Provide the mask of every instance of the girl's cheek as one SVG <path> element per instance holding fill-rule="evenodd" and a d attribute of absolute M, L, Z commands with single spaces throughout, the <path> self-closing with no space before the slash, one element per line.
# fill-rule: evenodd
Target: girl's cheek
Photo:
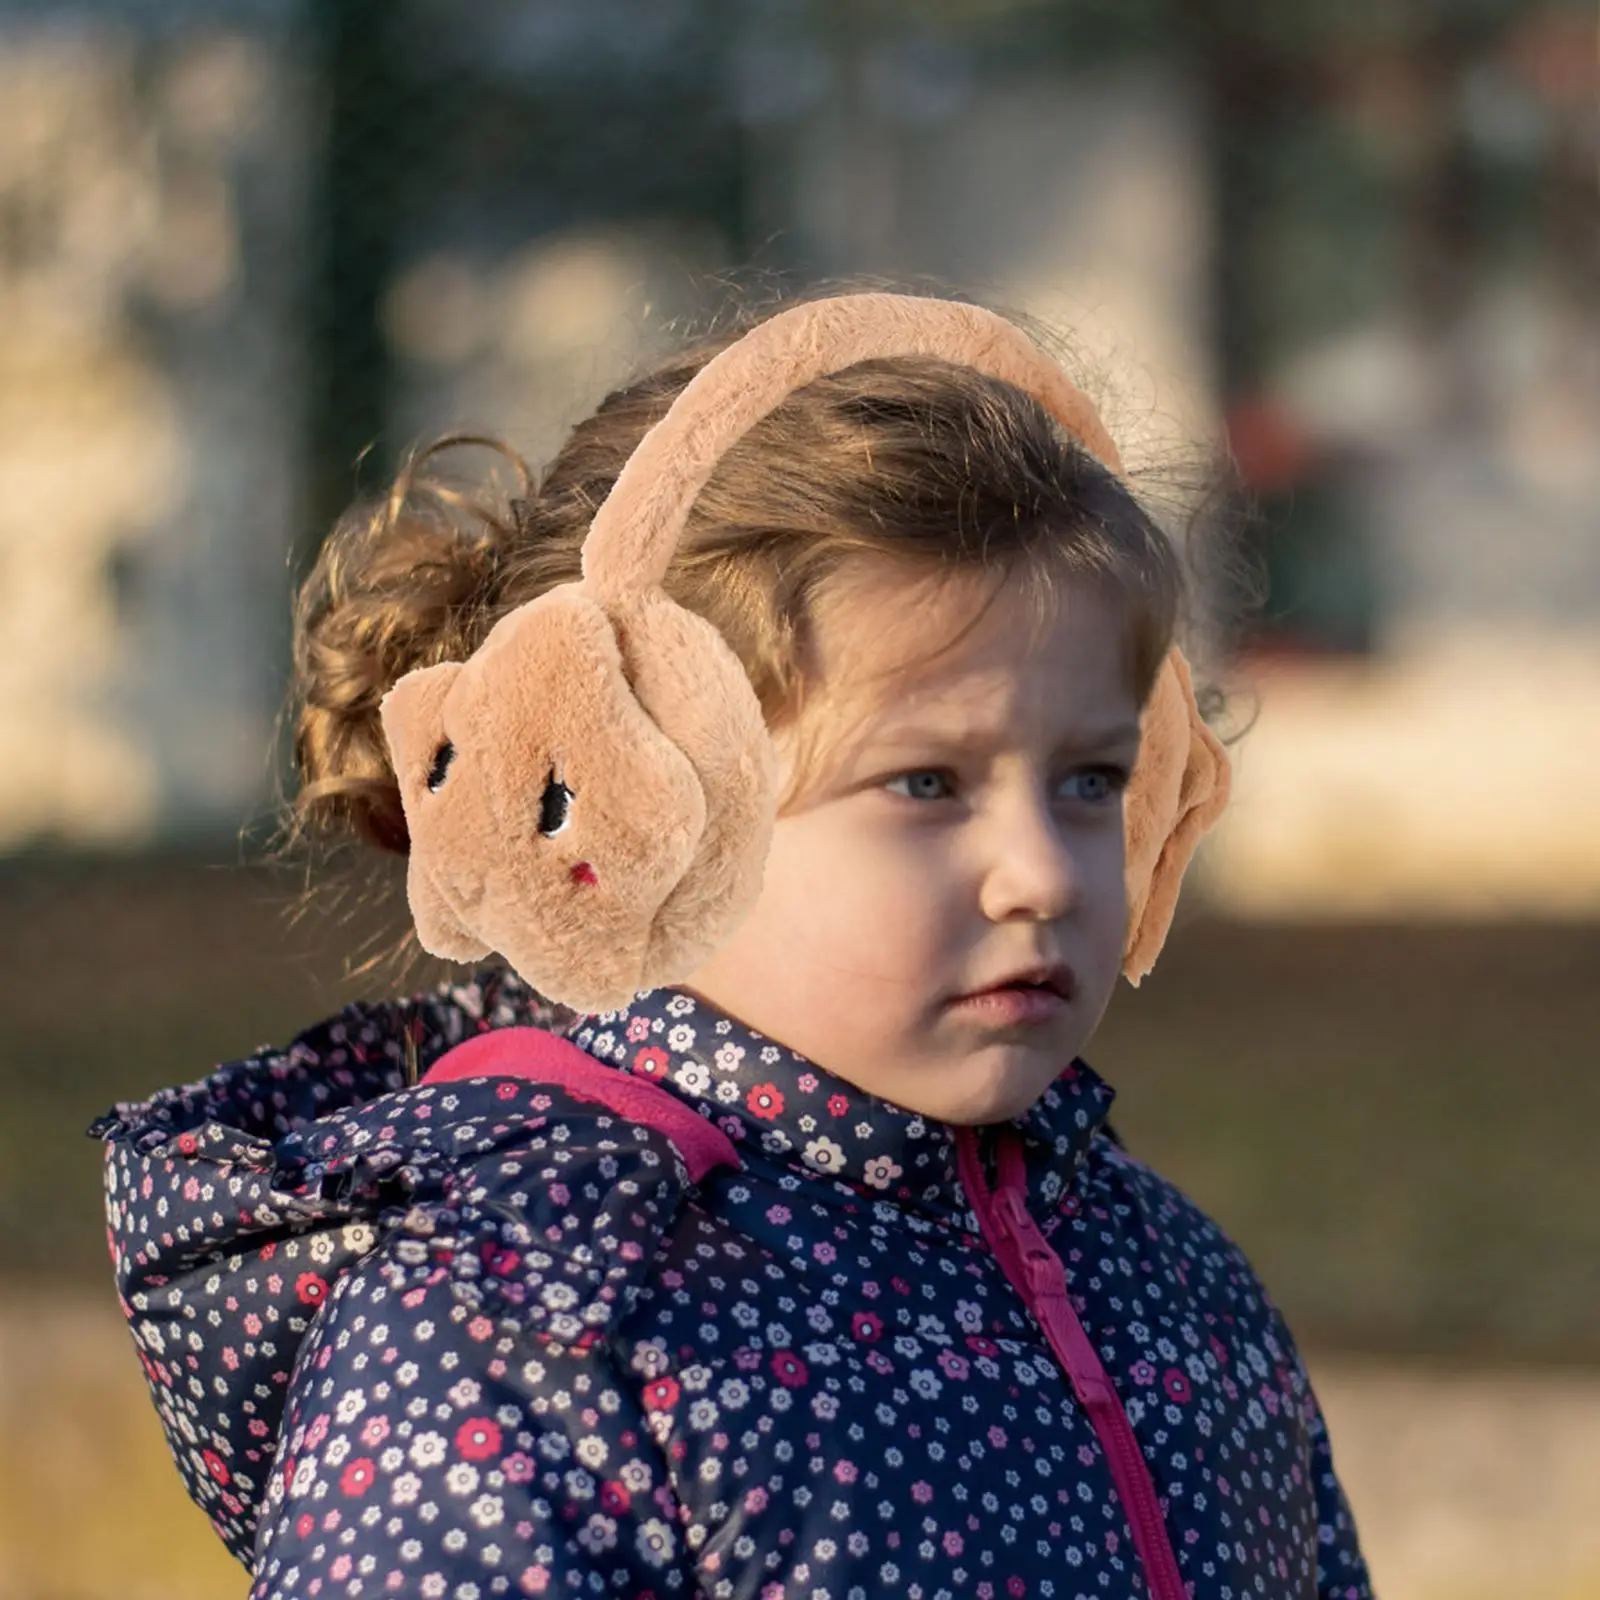
<path fill-rule="evenodd" d="M 1093 929 L 1097 937 L 1120 945 L 1128 915 L 1125 860 L 1120 837 L 1113 841 L 1084 842 L 1074 857 L 1079 919 Z"/>

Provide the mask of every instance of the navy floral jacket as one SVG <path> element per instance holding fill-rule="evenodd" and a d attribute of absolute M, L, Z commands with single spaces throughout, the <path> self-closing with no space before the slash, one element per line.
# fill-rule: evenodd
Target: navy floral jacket
<path fill-rule="evenodd" d="M 253 1576 L 252 1598 L 426 1596 L 959 1597 L 1366 1600 L 1372 1591 L 1318 1406 L 1288 1330 L 1239 1250 L 1188 1200 L 1120 1147 L 1105 1125 L 1113 1091 L 1079 1060 L 1019 1122 L 965 1136 L 868 1095 L 679 990 L 646 991 L 620 1014 L 559 1013 L 501 968 L 408 1000 L 351 1006 L 295 1038 L 102 1117 L 110 1238 L 120 1296 L 170 1446 L 190 1493 Z M 410 1081 L 467 1039 L 506 1026 L 561 1033 L 608 1072 L 650 1081 L 722 1134 L 738 1162 L 695 1175 L 674 1137 L 566 1088 L 508 1075 Z M 1009 1160 L 1017 1200 L 998 1204 Z"/>

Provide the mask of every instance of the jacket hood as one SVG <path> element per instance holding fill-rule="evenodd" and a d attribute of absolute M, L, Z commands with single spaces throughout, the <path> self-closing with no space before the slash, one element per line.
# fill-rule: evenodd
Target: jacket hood
<path fill-rule="evenodd" d="M 506 969 L 493 968 L 411 1000 L 355 1004 L 303 1031 L 286 1047 L 267 1046 L 196 1081 L 113 1107 L 87 1130 L 105 1142 L 108 1239 L 121 1303 L 170 1446 L 188 1488 L 232 1552 L 246 1564 L 278 1439 L 286 1382 L 313 1316 L 347 1269 L 372 1250 L 381 1234 L 407 1222 L 426 1233 L 456 1220 L 439 1214 L 465 1164 L 526 1135 L 526 1121 L 508 1122 L 490 1084 L 454 1084 L 448 1095 L 407 1087 L 410 1055 L 420 1073 L 465 1038 L 501 1026 L 557 1026 L 568 1018 Z"/>

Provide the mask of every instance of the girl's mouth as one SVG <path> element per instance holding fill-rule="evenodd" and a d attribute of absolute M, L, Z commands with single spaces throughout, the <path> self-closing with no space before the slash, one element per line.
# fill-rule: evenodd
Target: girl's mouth
<path fill-rule="evenodd" d="M 1060 1017 L 1067 1010 L 1067 1001 L 1047 987 L 1024 984 L 1014 984 L 962 997 L 955 1002 L 955 1009 L 974 1018 L 1003 1026 L 1047 1023 Z"/>

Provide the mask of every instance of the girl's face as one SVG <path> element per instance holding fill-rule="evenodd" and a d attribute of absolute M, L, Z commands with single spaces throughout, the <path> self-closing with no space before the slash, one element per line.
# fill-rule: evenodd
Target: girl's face
<path fill-rule="evenodd" d="M 1087 1043 L 1103 1015 L 1120 969 L 1126 926 L 1122 793 L 1138 752 L 1140 709 L 1126 674 L 1123 623 L 1114 605 L 1088 586 L 1064 594 L 1051 625 L 1030 641 L 1033 616 L 1024 596 L 1009 584 L 966 639 L 927 666 L 891 680 L 874 708 L 857 717 L 844 710 L 849 683 L 960 632 L 981 593 L 963 578 L 908 595 L 904 578 L 859 561 L 817 617 L 822 695 L 807 716 L 827 718 L 830 756 L 797 802 L 778 818 L 758 903 L 730 941 L 679 986 L 870 1093 L 940 1121 L 974 1125 L 1022 1115 Z M 953 999 L 1034 963 L 1066 961 L 1077 975 L 1076 997 L 1046 1023 L 1003 1024 L 952 1006 Z M 793 739 L 776 739 L 785 781 L 793 770 Z"/>

